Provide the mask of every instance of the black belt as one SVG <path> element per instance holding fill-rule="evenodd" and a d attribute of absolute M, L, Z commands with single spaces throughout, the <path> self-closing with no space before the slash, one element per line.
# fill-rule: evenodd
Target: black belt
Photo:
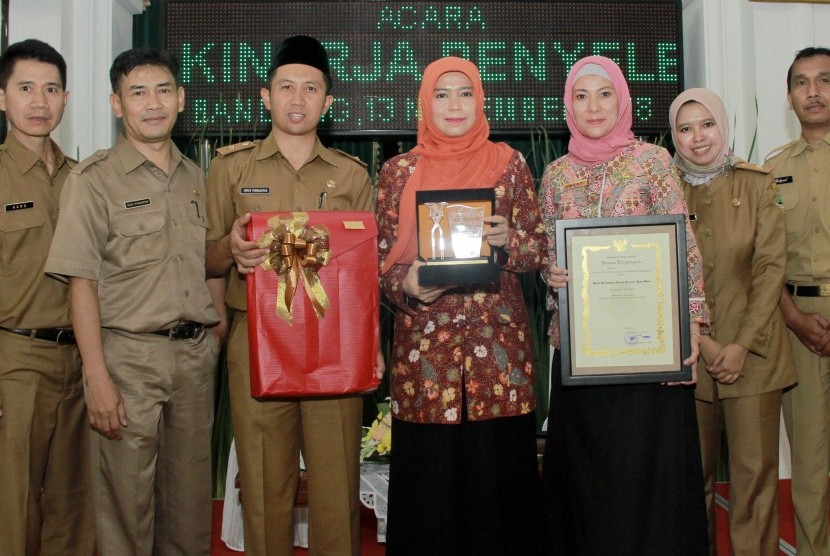
<path fill-rule="evenodd" d="M 803 285 L 787 283 L 786 286 L 787 290 L 794 296 L 803 297 L 830 297 L 830 283 L 815 285 Z"/>
<path fill-rule="evenodd" d="M 172 340 L 185 339 L 194 339 L 200 337 L 205 329 L 205 325 L 197 322 L 189 321 L 180 321 L 172 327 L 167 329 L 152 332 L 152 334 L 165 336 Z"/>
<path fill-rule="evenodd" d="M 16 334 L 29 337 L 35 339 L 49 341 L 62 345 L 76 345 L 76 339 L 72 328 L 54 328 L 32 329 L 12 329 L 0 327 L 2 330 Z"/>

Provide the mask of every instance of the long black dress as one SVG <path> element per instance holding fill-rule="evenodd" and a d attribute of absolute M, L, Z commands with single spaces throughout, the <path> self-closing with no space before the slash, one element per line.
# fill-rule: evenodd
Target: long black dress
<path fill-rule="evenodd" d="M 562 387 L 559 373 L 559 351 L 554 357 L 547 443 L 544 456 L 543 479 L 546 524 L 549 535 L 549 554 L 604 556 L 608 555 L 701 556 L 709 553 L 703 479 L 699 447 L 693 387 L 647 384 L 639 385 Z"/>

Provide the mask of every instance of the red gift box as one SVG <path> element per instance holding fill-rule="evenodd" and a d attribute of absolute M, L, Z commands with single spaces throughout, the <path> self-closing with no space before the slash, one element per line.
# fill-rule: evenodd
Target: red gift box
<path fill-rule="evenodd" d="M 277 222 L 287 223 L 297 233 L 290 236 L 309 239 L 322 229 L 326 238 L 314 240 L 321 245 L 317 258 L 329 260 L 326 264 L 299 266 L 299 273 L 306 273 L 305 283 L 300 275 L 290 305 L 290 316 L 285 313 L 285 303 L 280 314 L 277 307 L 281 284 L 291 283 L 287 273 L 257 267 L 254 273 L 247 276 L 248 327 L 252 396 L 259 398 L 332 395 L 360 392 L 374 388 L 380 383 L 376 377 L 379 336 L 379 289 L 377 275 L 377 229 L 374 216 L 371 212 L 315 211 L 304 213 L 253 213 L 247 228 L 248 239 L 256 241 L 268 234 L 285 236 L 286 226 L 274 227 Z M 329 301 L 323 316 L 317 316 L 321 308 L 319 285 Z M 287 252 L 303 251 L 302 241 L 294 240 Z M 317 297 L 316 308 L 310 297 Z M 275 245 L 275 251 L 286 249 Z M 310 294 L 306 284 L 312 285 Z"/>

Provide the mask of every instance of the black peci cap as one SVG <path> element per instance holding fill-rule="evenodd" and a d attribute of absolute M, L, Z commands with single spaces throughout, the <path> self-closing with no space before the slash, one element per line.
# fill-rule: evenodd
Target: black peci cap
<path fill-rule="evenodd" d="M 297 35 L 285 39 L 279 48 L 274 59 L 274 62 L 269 72 L 270 75 L 279 67 L 288 64 L 302 64 L 314 67 L 320 70 L 329 82 L 331 81 L 331 74 L 327 52 L 319 41 L 309 36 L 303 35 Z"/>

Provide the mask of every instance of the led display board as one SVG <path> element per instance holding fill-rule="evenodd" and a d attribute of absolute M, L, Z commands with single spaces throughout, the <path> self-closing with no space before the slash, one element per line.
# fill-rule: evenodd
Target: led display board
<path fill-rule="evenodd" d="M 635 130 L 646 134 L 667 130 L 670 101 L 682 90 L 681 0 L 601 1 L 457 1 L 453 2 L 327 1 L 300 2 L 256 1 L 167 0 L 164 18 L 164 46 L 180 59 L 181 81 L 187 92 L 187 103 L 178 125 L 178 133 L 216 132 L 220 129 L 267 130 L 271 121 L 259 97 L 271 59 L 283 39 L 294 34 L 308 34 L 320 40 L 327 49 L 334 78 L 334 102 L 320 129 L 331 133 L 375 135 L 413 133 L 416 127 L 417 92 L 424 66 L 439 57 L 453 55 L 468 59 L 479 65 L 486 96 L 485 109 L 493 131 L 511 132 L 543 127 L 552 132 L 566 131 L 562 94 L 568 69 L 581 57 L 598 53 L 619 62 L 630 84 Z"/>

